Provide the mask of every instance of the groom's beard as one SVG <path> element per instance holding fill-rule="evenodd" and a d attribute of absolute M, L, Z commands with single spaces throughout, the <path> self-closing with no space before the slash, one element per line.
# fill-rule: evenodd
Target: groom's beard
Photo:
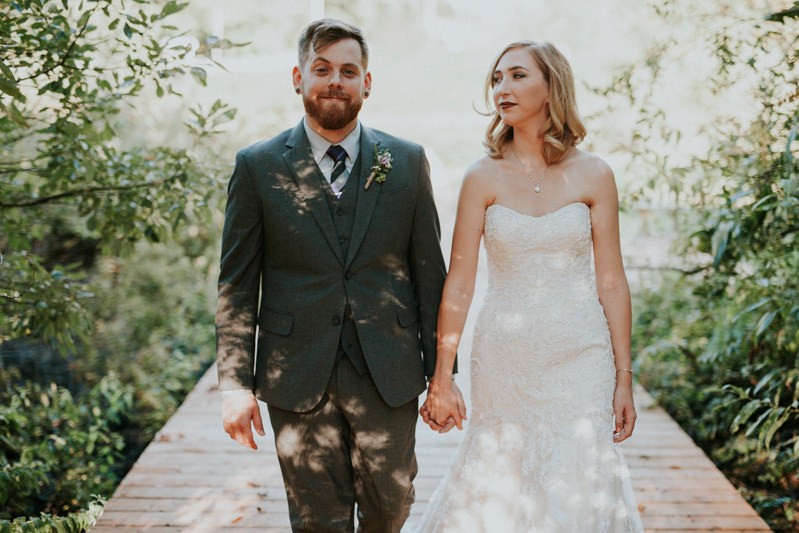
<path fill-rule="evenodd" d="M 314 100 L 303 94 L 303 101 L 306 112 L 309 116 L 316 120 L 321 127 L 327 130 L 337 130 L 343 128 L 357 118 L 359 112 L 362 106 L 363 100 L 361 99 L 354 101 L 345 94 L 339 93 L 330 93 L 320 96 L 348 98 L 341 106 L 341 102 L 321 102 Z"/>

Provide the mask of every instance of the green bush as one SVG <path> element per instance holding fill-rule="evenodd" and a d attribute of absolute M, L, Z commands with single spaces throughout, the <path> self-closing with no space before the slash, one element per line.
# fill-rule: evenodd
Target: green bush
<path fill-rule="evenodd" d="M 642 383 L 708 454 L 776 532 L 799 530 L 799 275 L 799 59 L 799 1 L 791 9 L 765 16 L 718 7 L 701 22 L 709 29 L 688 47 L 665 43 L 645 65 L 626 71 L 607 94 L 620 93 L 641 115 L 628 146 L 636 164 L 653 172 L 634 196 L 660 206 L 661 212 L 669 213 L 677 233 L 674 262 L 685 271 L 667 273 L 636 294 L 633 339 Z M 703 131 L 710 146 L 706 153 L 693 155 L 687 163 L 672 158 L 684 136 L 667 123 L 668 115 L 654 103 L 666 64 L 682 59 L 687 50 L 709 50 L 718 70 L 707 81 L 707 89 L 722 97 L 728 89 L 749 90 L 755 101 L 748 121 L 719 117 Z M 661 17 L 675 17 L 674 4 L 664 7 Z"/>
<path fill-rule="evenodd" d="M 189 4 L 175 0 L 93 1 L 24 0 L 0 3 L 0 388 L 0 530 L 81 530 L 94 519 L 102 503 L 211 362 L 213 326 L 208 257 L 215 256 L 218 207 L 228 169 L 217 155 L 219 126 L 233 119 L 235 111 L 218 100 L 206 108 L 187 109 L 180 92 L 192 78 L 204 86 L 212 50 L 234 46 L 230 41 L 205 34 L 193 48 L 185 32 L 171 24 L 171 17 Z M 44 353 L 58 371 L 49 373 L 40 362 Z"/>
<path fill-rule="evenodd" d="M 12 521 L 0 520 L 0 533 L 82 533 L 90 530 L 102 513 L 105 502 L 102 498 L 94 498 L 86 510 L 62 516 L 53 516 L 45 514 L 33 519 L 17 518 Z"/>
<path fill-rule="evenodd" d="M 0 380 L 8 384 L 0 394 L 0 497 L 0 518 L 8 520 L 18 517 L 32 517 L 42 513 L 59 514 L 78 511 L 90 503 L 95 493 L 111 494 L 117 482 L 116 467 L 123 456 L 125 442 L 118 431 L 127 423 L 133 412 L 133 390 L 112 375 L 104 378 L 77 402 L 68 390 L 54 386 L 45 387 L 32 383 L 18 384 L 18 380 L 4 371 Z"/>

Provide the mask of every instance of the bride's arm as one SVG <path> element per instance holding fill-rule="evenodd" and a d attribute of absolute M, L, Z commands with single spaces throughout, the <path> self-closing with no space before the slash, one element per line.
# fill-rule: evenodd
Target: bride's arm
<path fill-rule="evenodd" d="M 471 170 L 466 174 L 461 187 L 453 236 L 449 270 L 444 286 L 438 316 L 437 339 L 437 358 L 434 374 L 430 382 L 425 407 L 431 420 L 444 427 L 451 416 L 457 428 L 462 429 L 462 422 L 465 417 L 465 407 L 459 391 L 452 380 L 454 362 L 474 292 L 480 242 L 483 232 L 486 208 L 492 200 L 488 193 L 486 181 L 479 171 Z"/>
<path fill-rule="evenodd" d="M 599 299 L 605 313 L 609 326 L 616 370 L 616 386 L 613 403 L 615 421 L 614 438 L 615 442 L 621 442 L 632 434 L 637 416 L 635 410 L 633 401 L 630 339 L 631 335 L 631 306 L 629 286 L 624 270 L 620 246 L 619 225 L 619 207 L 617 190 L 612 171 L 605 163 L 600 161 L 597 172 L 593 178 L 591 216 L 597 288 Z"/>

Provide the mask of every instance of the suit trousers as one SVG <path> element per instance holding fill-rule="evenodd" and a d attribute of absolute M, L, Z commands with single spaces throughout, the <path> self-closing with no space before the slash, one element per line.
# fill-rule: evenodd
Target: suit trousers
<path fill-rule="evenodd" d="M 418 402 L 417 398 L 399 407 L 391 407 L 383 401 L 369 373 L 360 375 L 340 349 L 339 356 L 322 400 L 313 410 L 305 413 L 291 412 L 268 406 L 270 421 L 274 430 L 277 453 L 287 492 L 292 531 L 296 533 L 353 532 L 355 523 L 354 515 L 357 504 L 358 533 L 398 533 L 409 515 L 415 494 L 413 484 L 418 469 L 414 450 Z"/>

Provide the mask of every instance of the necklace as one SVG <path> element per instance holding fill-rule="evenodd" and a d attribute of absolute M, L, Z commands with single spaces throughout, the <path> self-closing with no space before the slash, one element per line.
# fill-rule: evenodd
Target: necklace
<path fill-rule="evenodd" d="M 510 147 L 512 153 L 519 164 L 523 169 L 528 178 L 532 181 L 534 176 L 528 166 L 523 163 L 516 153 L 514 149 L 512 143 Z M 542 189 L 541 186 L 549 166 L 547 163 L 543 171 L 536 182 L 534 182 L 534 193 L 540 193 Z"/>

